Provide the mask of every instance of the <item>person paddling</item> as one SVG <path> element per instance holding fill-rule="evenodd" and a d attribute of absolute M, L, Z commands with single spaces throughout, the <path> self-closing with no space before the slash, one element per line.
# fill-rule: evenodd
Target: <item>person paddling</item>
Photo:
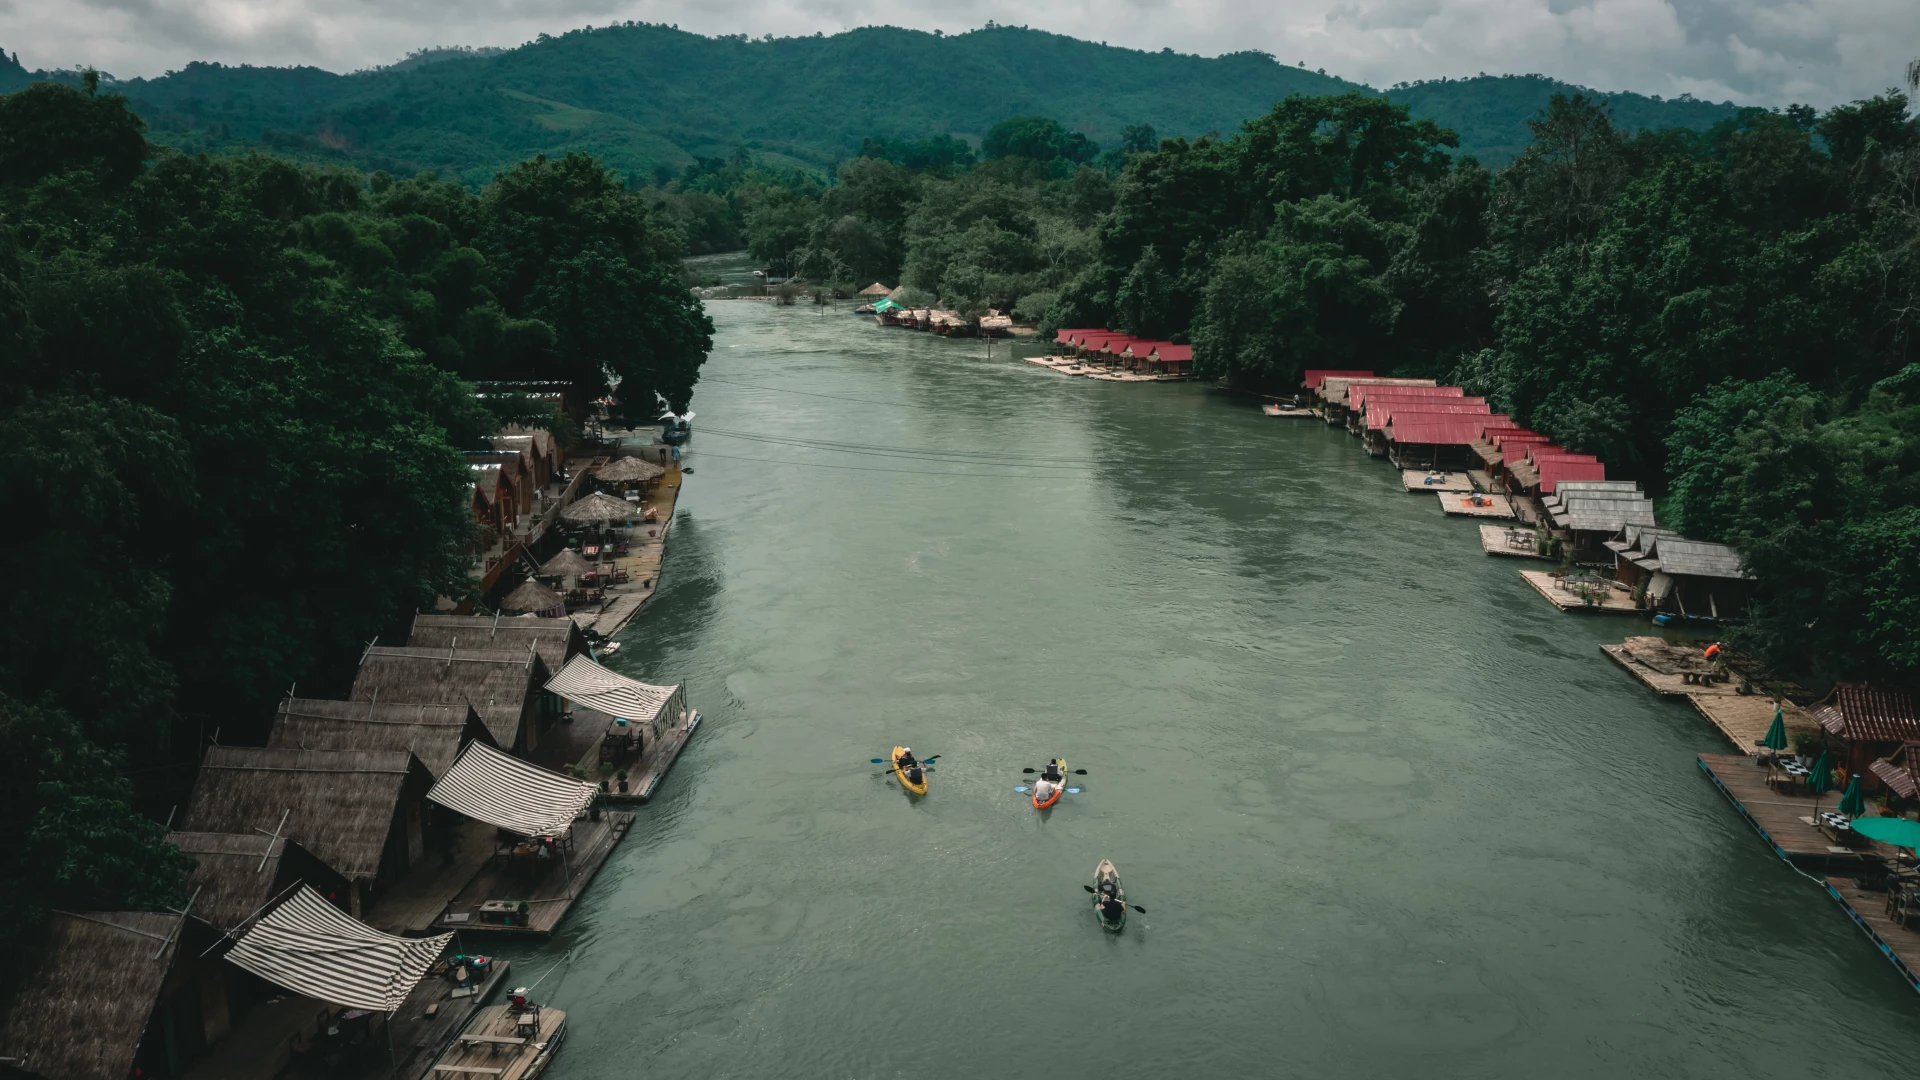
<path fill-rule="evenodd" d="M 1060 759 L 1054 758 L 1049 761 L 1042 774 L 1042 779 L 1057 784 L 1065 778 L 1061 768 Z"/>

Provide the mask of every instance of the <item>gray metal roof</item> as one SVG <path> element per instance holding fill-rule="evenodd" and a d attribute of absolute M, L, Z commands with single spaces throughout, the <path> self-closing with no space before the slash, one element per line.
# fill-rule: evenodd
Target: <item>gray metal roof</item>
<path fill-rule="evenodd" d="M 1613 490 L 1620 491 L 1639 491 L 1638 481 L 1624 480 L 1569 480 L 1556 485 L 1556 490 L 1589 491 Z"/>
<path fill-rule="evenodd" d="M 1660 561 L 1662 571 L 1675 575 L 1745 579 L 1749 577 L 1740 567 L 1740 558 L 1737 550 L 1729 545 L 1703 541 L 1690 540 L 1682 537 L 1668 535 L 1654 538 L 1647 553 Z"/>
<path fill-rule="evenodd" d="M 1575 510 L 1568 514 L 1564 523 L 1556 519 L 1556 523 L 1575 531 L 1597 531 L 1616 532 L 1625 524 L 1630 522 L 1651 525 L 1653 521 L 1653 511 L 1650 504 L 1643 509 L 1639 508 L 1612 510 Z"/>

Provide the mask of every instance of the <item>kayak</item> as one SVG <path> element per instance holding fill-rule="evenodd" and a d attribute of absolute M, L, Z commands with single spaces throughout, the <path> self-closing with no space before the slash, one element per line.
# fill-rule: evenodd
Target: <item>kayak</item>
<path fill-rule="evenodd" d="M 890 759 L 893 764 L 893 771 L 899 781 L 906 790 L 915 795 L 925 795 L 928 791 L 927 773 L 923 765 L 921 772 L 921 780 L 916 784 L 909 779 L 906 772 L 898 763 L 906 748 L 897 745 L 893 750 Z"/>
<path fill-rule="evenodd" d="M 1124 904 L 1125 892 L 1116 868 L 1110 861 L 1104 859 L 1096 866 L 1095 875 L 1093 904 L 1096 916 L 1103 929 L 1109 932 L 1118 933 L 1123 930 L 1126 923 L 1126 911 L 1124 905 L 1117 920 L 1109 920 L 1101 910 L 1100 886 L 1104 883 L 1112 882 L 1116 898 Z"/>
<path fill-rule="evenodd" d="M 1036 784 L 1032 798 L 1033 806 L 1037 809 L 1043 810 L 1048 808 L 1058 801 L 1065 789 L 1068 773 L 1065 759 L 1057 759 L 1062 778 L 1054 788 L 1050 796 L 1044 802 L 1041 800 Z"/>

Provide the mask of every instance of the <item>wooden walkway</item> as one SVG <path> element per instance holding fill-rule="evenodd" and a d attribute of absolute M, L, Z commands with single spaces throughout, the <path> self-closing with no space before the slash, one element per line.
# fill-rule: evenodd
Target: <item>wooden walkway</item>
<path fill-rule="evenodd" d="M 417 1080 L 433 1074 L 433 1066 L 451 1042 L 501 986 L 509 984 L 510 962 L 499 958 L 491 964 L 488 979 L 478 987 L 479 994 L 452 998 L 453 983 L 430 975 L 421 980 L 390 1021 L 392 1028 L 393 1058 L 390 1062 L 384 1043 L 354 1062 L 336 1065 L 315 1061 L 298 1060 L 280 1076 L 280 1080 Z M 431 1006 L 437 1006 L 432 1016 L 425 1015 Z"/>
<path fill-rule="evenodd" d="M 1489 555 L 1542 559 L 1547 557 L 1538 554 L 1535 542 L 1536 533 L 1531 528 L 1483 524 L 1478 527 L 1483 551 Z"/>
<path fill-rule="evenodd" d="M 1520 574 L 1536 591 L 1562 611 L 1580 611 L 1647 616 L 1647 612 L 1635 606 L 1629 594 L 1621 589 L 1615 588 L 1610 581 L 1601 580 L 1594 583 L 1590 603 L 1571 589 L 1564 586 L 1563 579 L 1547 571 L 1521 570 Z"/>
<path fill-rule="evenodd" d="M 1649 689 L 1664 696 L 1683 696 L 1739 750 L 1751 753 L 1771 725 L 1776 698 L 1766 692 L 1738 693 L 1739 679 L 1720 683 L 1688 683 L 1684 673 L 1710 670 L 1704 658 L 1692 648 L 1679 646 L 1657 637 L 1635 636 L 1618 645 L 1601 645 L 1603 652 Z M 1797 732 L 1813 731 L 1817 724 L 1806 711 L 1783 696 L 1779 702 L 1790 738 Z M 1799 691 L 1796 686 L 1781 692 Z"/>
<path fill-rule="evenodd" d="M 1896 923 L 1885 915 L 1886 893 L 1864 889 L 1851 879 L 1827 877 L 1824 882 L 1828 895 L 1839 904 L 1913 989 L 1920 992 L 1920 949 L 1920 934 Z"/>
<path fill-rule="evenodd" d="M 667 473 L 657 481 L 651 495 L 643 499 L 643 505 L 656 508 L 658 524 L 639 524 L 630 529 L 629 554 L 614 561 L 614 570 L 626 572 L 629 578 L 627 584 L 611 586 L 607 591 L 607 599 L 598 610 L 583 610 L 572 613 L 576 622 L 603 635 L 612 636 L 625 626 L 657 590 L 667 540 L 683 478 L 682 466 L 670 460 L 665 465 Z"/>
<path fill-rule="evenodd" d="M 1416 493 L 1431 492 L 1462 493 L 1475 491 L 1475 487 L 1466 472 L 1434 472 L 1416 469 L 1402 469 L 1401 474 L 1403 485 L 1407 491 Z M 1432 483 L 1427 482 L 1429 477 L 1435 478 Z"/>
<path fill-rule="evenodd" d="M 509 1003 L 485 1008 L 446 1050 L 433 1069 L 441 1077 L 489 1076 L 497 1080 L 532 1080 L 543 1073 L 557 1051 L 565 1034 L 566 1012 L 544 1006 L 539 1009 L 539 1031 L 529 1039 L 516 1036 L 517 1022 Z"/>
<path fill-rule="evenodd" d="M 1768 770 L 1757 766 L 1754 756 L 1703 753 L 1697 760 L 1700 768 L 1779 857 L 1797 865 L 1836 868 L 1878 867 L 1883 859 L 1891 859 L 1894 848 L 1858 837 L 1848 844 L 1841 844 L 1813 824 L 1816 809 L 1833 810 L 1840 794 L 1832 791 L 1819 798 L 1776 791 L 1765 783 Z"/>
<path fill-rule="evenodd" d="M 486 934 L 541 938 L 549 936 L 632 826 L 635 815 L 629 812 L 603 812 L 601 821 L 576 821 L 573 827 L 576 845 L 564 861 L 557 858 L 536 877 L 530 877 L 522 868 L 491 859 L 448 905 L 447 912 L 432 925 L 435 932 L 457 931 L 465 935 Z M 477 913 L 482 902 L 495 901 L 527 901 L 530 907 L 525 926 L 507 926 L 481 922 Z M 563 872 L 571 869 L 571 881 Z"/>
<path fill-rule="evenodd" d="M 1473 505 L 1471 494 L 1448 491 L 1437 494 L 1441 507 L 1446 514 L 1460 516 L 1503 519 L 1510 519 L 1516 516 L 1509 496 L 1498 494 L 1486 495 L 1487 505 Z"/>
<path fill-rule="evenodd" d="M 429 851 L 422 861 L 379 895 L 365 912 L 365 921 L 376 929 L 403 936 L 423 936 L 445 911 L 448 904 L 491 858 L 495 848 L 494 827 L 475 821 L 463 820 L 451 828 L 447 849 Z"/>
<path fill-rule="evenodd" d="M 613 721 L 612 717 L 592 709 L 577 706 L 572 724 L 556 725 L 552 733 L 564 733 L 564 737 L 543 742 L 533 759 L 538 764 L 561 771 L 572 765 L 580 765 L 590 776 L 611 778 L 612 772 L 603 773 L 600 764 L 600 747 Z M 618 803 L 643 803 L 649 800 L 702 719 L 697 710 L 690 710 L 688 724 L 672 728 L 667 737 L 646 747 L 638 761 L 621 763 L 629 771 L 629 792 L 624 794 L 611 790 L 603 801 Z"/>

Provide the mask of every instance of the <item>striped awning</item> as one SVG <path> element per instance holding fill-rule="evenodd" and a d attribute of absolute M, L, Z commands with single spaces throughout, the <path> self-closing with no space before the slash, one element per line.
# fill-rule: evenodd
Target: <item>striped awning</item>
<path fill-rule="evenodd" d="M 586 655 L 577 655 L 546 683 L 545 689 L 563 698 L 618 718 L 636 722 L 650 722 L 672 698 L 679 687 L 650 685 L 618 674 L 598 664 Z"/>
<path fill-rule="evenodd" d="M 525 836 L 564 833 L 591 802 L 597 792 L 595 785 L 525 762 L 479 741 L 472 742 L 426 794 L 428 800 L 464 815 Z"/>
<path fill-rule="evenodd" d="M 299 994 L 341 1006 L 391 1013 L 398 1009 L 443 950 L 453 934 L 422 938 L 402 938 L 379 932 L 339 910 L 308 886 L 304 886 L 246 931 L 226 955 L 231 962 L 268 981 Z"/>

